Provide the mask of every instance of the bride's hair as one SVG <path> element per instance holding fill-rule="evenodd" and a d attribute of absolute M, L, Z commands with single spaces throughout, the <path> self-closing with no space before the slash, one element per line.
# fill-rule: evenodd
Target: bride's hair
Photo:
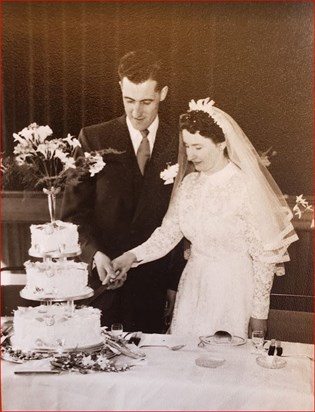
<path fill-rule="evenodd" d="M 215 144 L 223 142 L 226 140 L 223 132 L 220 126 L 217 125 L 209 114 L 203 111 L 199 110 L 194 110 L 186 113 L 180 116 L 179 123 L 179 130 L 186 130 L 194 135 L 197 131 L 202 136 L 211 139 Z"/>

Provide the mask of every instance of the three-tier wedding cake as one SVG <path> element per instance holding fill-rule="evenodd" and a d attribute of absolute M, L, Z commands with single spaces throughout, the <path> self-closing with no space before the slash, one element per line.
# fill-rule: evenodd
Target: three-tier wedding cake
<path fill-rule="evenodd" d="M 28 254 L 36 257 L 40 257 L 44 260 L 33 262 L 29 261 L 25 262 L 26 274 L 26 285 L 20 293 L 23 298 L 41 301 L 40 305 L 36 307 L 19 307 L 14 313 L 14 334 L 11 339 L 12 349 L 25 351 L 40 350 L 66 350 L 78 348 L 83 349 L 98 346 L 102 343 L 100 316 L 100 310 L 90 307 L 75 308 L 74 301 L 78 299 L 83 299 L 93 295 L 93 290 L 87 286 L 88 276 L 86 263 L 67 260 L 80 254 L 80 247 L 78 241 L 77 225 L 59 221 L 31 227 L 31 247 Z"/>

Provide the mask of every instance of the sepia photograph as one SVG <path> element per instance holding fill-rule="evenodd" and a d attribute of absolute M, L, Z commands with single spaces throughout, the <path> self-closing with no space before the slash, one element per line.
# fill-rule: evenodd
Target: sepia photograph
<path fill-rule="evenodd" d="M 1 147 L 1 410 L 6 411 L 255 411 L 314 411 L 314 21 L 313 1 L 82 1 L 2 0 L 1 5 L 2 130 Z"/>

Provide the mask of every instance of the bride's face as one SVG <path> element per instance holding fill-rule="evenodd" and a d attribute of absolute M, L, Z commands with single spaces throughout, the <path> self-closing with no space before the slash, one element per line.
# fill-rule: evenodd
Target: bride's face
<path fill-rule="evenodd" d="M 211 138 L 207 138 L 202 136 L 197 132 L 193 134 L 187 131 L 188 130 L 183 130 L 183 139 L 186 150 L 188 160 L 194 164 L 196 171 L 200 171 L 208 173 L 213 173 L 223 168 L 226 164 L 227 160 L 224 155 L 225 142 L 219 143 L 214 143 Z"/>

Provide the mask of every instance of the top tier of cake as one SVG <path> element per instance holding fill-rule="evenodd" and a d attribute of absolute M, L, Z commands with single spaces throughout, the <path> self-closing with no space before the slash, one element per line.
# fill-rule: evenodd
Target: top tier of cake
<path fill-rule="evenodd" d="M 31 236 L 31 247 L 29 251 L 29 255 L 36 257 L 43 257 L 48 256 L 52 257 L 69 256 L 74 256 L 80 254 L 81 252 L 79 244 L 79 239 L 77 225 L 59 220 L 54 222 L 30 226 Z"/>

